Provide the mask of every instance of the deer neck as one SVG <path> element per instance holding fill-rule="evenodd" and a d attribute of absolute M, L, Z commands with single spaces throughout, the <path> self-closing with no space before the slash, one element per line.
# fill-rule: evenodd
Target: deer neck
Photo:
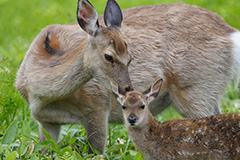
<path fill-rule="evenodd" d="M 135 145 L 136 146 L 138 146 L 139 151 L 147 149 L 148 147 L 149 142 L 149 138 L 151 138 L 152 133 L 154 129 L 158 128 L 160 124 L 159 123 L 161 122 L 157 122 L 152 115 L 149 109 L 148 112 L 148 113 L 144 120 L 145 120 L 144 124 L 136 127 L 128 127 L 128 131 L 131 139 Z"/>
<path fill-rule="evenodd" d="M 45 77 L 45 81 L 50 83 L 44 87 L 48 88 L 44 90 L 49 91 L 46 95 L 48 99 L 52 101 L 66 96 L 72 93 L 78 89 L 86 83 L 92 78 L 92 76 L 89 71 L 89 69 L 84 63 L 84 57 L 88 54 L 90 49 L 87 46 L 88 44 L 86 39 L 76 50 L 62 55 L 61 59 L 58 59 L 58 63 L 61 63 L 61 65 L 57 65 L 53 67 L 52 68 L 47 77 Z"/>
<path fill-rule="evenodd" d="M 88 64 L 87 66 L 85 60 L 86 55 L 90 53 L 91 51 L 91 50 L 86 42 L 82 42 L 85 44 L 83 44 L 84 48 L 82 50 L 80 49 L 82 53 L 80 55 L 79 53 L 75 56 L 73 58 L 67 66 L 65 71 L 68 73 L 64 74 L 69 76 L 66 76 L 66 84 L 68 81 L 68 88 L 70 88 L 71 92 L 72 92 L 78 89 L 86 83 L 92 78 L 92 74 L 91 76 L 90 71 Z"/>
<path fill-rule="evenodd" d="M 72 85 L 72 87 L 70 86 L 68 86 L 74 90 L 76 90 L 78 89 L 86 83 L 92 78 L 92 76 L 89 71 L 89 68 L 85 65 L 84 61 L 84 57 L 87 52 L 83 52 L 85 53 L 79 55 L 75 61 L 72 61 L 74 62 L 67 67 L 69 67 L 67 72 L 69 77 L 67 78 L 69 82 L 70 85 Z"/>

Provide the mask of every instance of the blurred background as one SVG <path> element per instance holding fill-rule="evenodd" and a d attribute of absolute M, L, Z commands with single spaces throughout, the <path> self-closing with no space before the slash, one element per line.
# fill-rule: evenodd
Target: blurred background
<path fill-rule="evenodd" d="M 17 135 L 13 135 L 11 142 L 7 145 L 3 145 L 0 143 L 0 158 L 5 158 L 11 154 L 16 152 L 19 154 L 19 146 L 21 146 L 21 139 L 24 131 L 21 129 L 26 125 L 31 134 L 31 141 L 37 142 L 38 133 L 37 123 L 31 118 L 28 106 L 21 97 L 14 87 L 16 73 L 22 61 L 27 50 L 34 39 L 43 27 L 52 24 L 64 24 L 77 22 L 76 17 L 77 0 L 0 0 L 0 142 L 4 139 L 9 129 L 14 120 L 18 122 L 15 125 L 14 131 Z M 149 0 L 117 0 L 121 8 L 124 9 L 143 5 L 147 5 L 171 3 L 183 2 L 188 4 L 195 5 L 208 9 L 220 15 L 230 25 L 240 30 L 240 0 L 232 0 L 228 1 L 224 0 Z M 115 149 L 117 153 L 113 154 L 109 150 L 109 154 L 121 157 L 121 154 L 128 155 L 128 154 L 136 158 L 137 153 L 133 146 L 129 147 L 129 140 L 123 127 L 118 125 L 110 125 L 107 150 L 115 144 L 118 138 L 122 136 L 124 143 L 125 153 L 123 150 L 120 154 L 119 148 Z M 226 93 L 221 103 L 221 106 L 224 113 L 240 112 L 240 94 L 230 86 L 226 89 Z M 158 117 L 162 121 L 169 119 L 179 117 L 172 107 L 167 110 Z M 103 13 L 107 0 L 90 0 L 90 1 L 96 9 L 99 14 Z M 76 132 L 80 137 L 83 136 L 83 139 L 86 139 L 83 128 L 77 127 Z M 68 141 L 67 137 L 69 129 L 62 134 L 66 138 L 58 143 L 65 145 Z M 84 150 L 78 154 L 84 155 Z M 121 135 L 119 135 L 118 131 L 122 131 Z M 73 131 L 71 129 L 71 136 Z M 131 147 L 130 151 L 127 150 Z"/>

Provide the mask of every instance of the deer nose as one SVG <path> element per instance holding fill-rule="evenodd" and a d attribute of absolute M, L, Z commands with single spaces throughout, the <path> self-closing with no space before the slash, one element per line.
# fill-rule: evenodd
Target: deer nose
<path fill-rule="evenodd" d="M 123 87 L 124 91 L 126 92 L 133 91 L 133 89 L 132 85 L 126 85 L 124 86 Z"/>
<path fill-rule="evenodd" d="M 135 114 L 134 116 L 133 114 L 128 117 L 128 122 L 133 125 L 135 122 L 136 124 L 136 119 Z"/>

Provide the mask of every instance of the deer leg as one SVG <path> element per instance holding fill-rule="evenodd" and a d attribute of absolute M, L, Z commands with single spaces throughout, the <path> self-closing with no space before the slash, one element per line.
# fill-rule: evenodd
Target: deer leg
<path fill-rule="evenodd" d="M 104 110 L 101 111 L 97 111 L 93 113 L 86 116 L 84 121 L 83 124 L 85 128 L 89 143 L 90 143 L 92 147 L 98 151 L 103 154 L 104 152 L 105 147 L 107 138 L 107 133 L 108 119 L 108 115 L 107 110 L 102 109 Z M 89 147 L 89 153 L 93 153 L 93 152 L 90 146 Z"/>
<path fill-rule="evenodd" d="M 95 107 L 97 104 L 85 105 L 78 105 L 82 103 L 75 104 L 70 102 L 73 102 L 69 100 L 66 100 L 52 103 L 46 105 L 30 106 L 32 115 L 35 119 L 39 121 L 41 125 L 40 127 L 39 131 L 40 140 L 44 140 L 45 137 L 41 129 L 41 126 L 57 141 L 59 134 L 60 130 L 60 126 L 64 124 L 72 124 L 76 123 L 78 124 L 82 123 L 85 128 L 88 139 L 92 147 L 103 154 L 104 152 L 107 136 L 108 117 L 109 113 L 108 109 L 104 106 Z M 91 147 L 88 152 L 92 152 Z"/>
<path fill-rule="evenodd" d="M 76 123 L 79 124 L 81 115 L 75 115 L 73 114 L 63 107 L 59 105 L 53 104 L 49 104 L 43 107 L 34 107 L 36 108 L 31 107 L 31 114 L 39 123 L 39 141 L 43 141 L 46 139 L 43 133 L 42 128 L 42 127 L 53 137 L 55 141 L 57 141 L 59 136 L 61 125 L 66 124 L 72 124 Z"/>
<path fill-rule="evenodd" d="M 46 123 L 44 122 L 39 122 L 39 140 L 40 142 L 46 140 L 45 136 L 44 136 L 42 128 L 44 128 L 50 135 L 55 141 L 57 141 L 60 133 L 61 125 L 57 124 Z"/>

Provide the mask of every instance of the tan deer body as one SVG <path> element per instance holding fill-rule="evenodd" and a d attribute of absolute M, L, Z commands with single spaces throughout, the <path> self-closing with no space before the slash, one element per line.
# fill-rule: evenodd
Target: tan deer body
<path fill-rule="evenodd" d="M 99 26 L 98 15 L 95 9 L 88 0 L 78 0 L 77 16 L 78 24 L 60 25 L 54 25 L 48 26 L 42 30 L 32 43 L 22 63 L 17 75 L 16 82 L 17 89 L 28 103 L 31 110 L 31 114 L 40 124 L 40 141 L 45 139 L 42 131 L 41 126 L 57 141 L 61 124 L 76 123 L 82 122 L 78 112 L 74 112 L 74 108 L 69 105 L 61 105 L 67 102 L 57 105 L 63 99 L 74 93 L 92 78 L 96 79 L 105 87 L 110 89 L 110 82 L 113 80 L 119 82 L 127 90 L 132 90 L 131 83 L 128 72 L 128 66 L 131 60 L 131 56 L 128 51 L 126 43 L 121 33 L 122 13 L 120 8 L 114 0 L 109 0 L 105 9 L 104 18 L 106 27 Z M 84 114 L 84 110 L 79 113 Z"/>
<path fill-rule="evenodd" d="M 217 15 L 207 10 L 195 6 L 191 6 L 183 4 L 165 4 L 167 5 L 144 6 L 123 10 L 123 15 L 124 19 L 121 25 L 121 32 L 128 45 L 128 50 L 134 59 L 129 65 L 128 70 L 130 78 L 135 90 L 143 91 L 148 85 L 160 77 L 164 78 L 164 83 L 162 87 L 162 91 L 156 99 L 148 106 L 154 115 L 159 113 L 172 103 L 175 108 L 185 117 L 198 118 L 215 114 L 220 113 L 219 102 L 230 79 L 234 78 L 238 83 L 240 59 L 240 35 L 239 31 L 231 27 Z M 42 121 L 41 122 L 53 136 L 57 138 L 61 124 L 78 123 L 82 123 L 86 130 L 89 140 L 94 148 L 103 153 L 106 140 L 108 122 L 117 123 L 123 122 L 121 109 L 117 101 L 107 89 L 101 85 L 103 84 L 99 79 L 92 79 L 83 86 L 79 84 L 84 79 L 78 78 L 79 83 L 75 83 L 78 87 L 73 86 L 71 81 L 64 82 L 65 89 L 73 90 L 80 87 L 77 91 L 71 92 L 57 98 L 47 98 L 46 103 L 42 109 L 34 104 L 30 106 L 35 118 Z M 32 48 L 45 49 L 36 45 L 42 41 L 41 37 L 46 38 L 47 30 L 51 28 L 50 37 L 51 43 L 51 33 L 56 36 L 58 40 L 51 46 L 57 49 L 65 48 L 62 50 L 76 50 L 86 37 L 85 33 L 79 28 L 78 24 L 73 24 L 69 25 L 56 25 L 50 26 L 42 32 L 31 46 L 19 71 L 16 84 L 18 89 L 24 97 L 35 96 L 30 89 L 32 84 L 46 84 L 42 86 L 36 86 L 34 90 L 39 90 L 42 95 L 39 99 L 47 95 L 46 92 L 55 93 L 55 90 L 59 90 L 59 85 L 55 85 L 54 82 L 62 81 L 64 77 L 70 79 L 73 70 L 69 69 L 64 72 L 65 66 L 53 57 L 51 62 L 48 58 L 36 55 L 34 59 L 36 59 L 44 64 L 49 60 L 49 65 L 53 65 L 57 68 L 56 73 L 63 73 L 61 77 L 49 78 L 49 81 L 44 81 L 44 77 L 48 78 L 52 73 L 49 67 L 43 67 L 39 69 L 35 66 L 35 60 L 31 64 L 28 58 L 33 56 Z M 74 61 L 77 57 L 63 54 L 58 56 L 60 60 L 68 62 L 68 64 L 79 63 Z M 35 69 L 43 74 L 36 74 L 31 70 Z M 40 129 L 40 140 L 44 137 Z M 102 16 L 99 16 L 100 24 L 102 24 Z M 124 62 L 127 63 L 130 58 L 125 58 Z M 91 78 L 86 76 L 84 82 Z M 91 61 L 94 65 L 98 60 Z M 115 73 L 121 73 L 118 71 L 112 71 Z M 119 79 L 124 76 L 118 75 Z M 85 62 L 90 63 L 87 58 Z M 102 43 L 102 39 L 97 42 Z M 26 84 L 30 80 L 31 84 Z M 25 76 L 28 74 L 32 76 Z M 119 84 L 123 86 L 126 84 Z"/>
<path fill-rule="evenodd" d="M 179 160 L 188 159 L 201 160 L 199 159 L 212 160 L 236 160 L 240 159 L 240 114 L 220 114 L 199 119 L 179 119 L 169 120 L 162 123 L 154 119 L 148 107 L 148 103 L 152 101 L 158 94 L 162 81 L 157 81 L 151 88 L 142 93 L 138 91 L 131 91 L 126 93 L 126 95 L 122 95 L 115 90 L 117 97 L 123 108 L 123 114 L 130 138 L 134 144 L 143 154 L 147 160 L 156 160 L 175 159 Z"/>

